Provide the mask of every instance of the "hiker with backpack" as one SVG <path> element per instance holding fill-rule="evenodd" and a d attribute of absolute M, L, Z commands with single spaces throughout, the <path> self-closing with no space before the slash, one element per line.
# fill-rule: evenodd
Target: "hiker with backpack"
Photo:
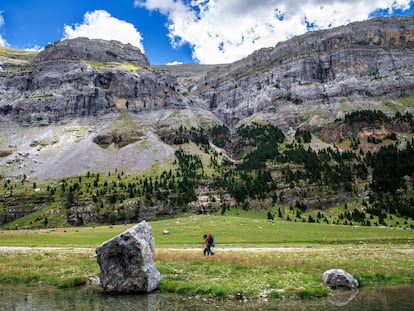
<path fill-rule="evenodd" d="M 214 238 L 212 234 L 208 233 L 210 234 L 203 234 L 204 242 L 204 247 L 203 254 L 206 255 L 214 255 L 214 253 L 211 248 L 215 246 L 214 242 Z"/>

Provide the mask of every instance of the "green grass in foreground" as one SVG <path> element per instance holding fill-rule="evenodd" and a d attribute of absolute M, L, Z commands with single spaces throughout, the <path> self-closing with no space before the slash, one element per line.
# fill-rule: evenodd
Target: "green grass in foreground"
<path fill-rule="evenodd" d="M 377 248 L 359 247 L 342 247 L 337 246 L 327 249 L 305 249 L 293 251 L 287 250 L 252 252 L 241 251 L 219 252 L 213 257 L 207 258 L 200 256 L 201 252 L 190 252 L 160 250 L 157 254 L 157 266 L 164 277 L 161 283 L 161 289 L 186 294 L 237 298 L 244 296 L 251 298 L 257 298 L 264 292 L 273 297 L 289 296 L 300 297 L 326 295 L 329 291 L 322 283 L 322 275 L 325 270 L 335 267 L 340 267 L 348 271 L 361 282 L 362 286 L 374 286 L 404 284 L 409 284 L 414 277 L 412 253 L 401 252 L 392 247 Z"/>
<path fill-rule="evenodd" d="M 247 297 L 253 299 L 265 294 L 269 297 L 278 298 L 283 296 L 294 297 L 312 297 L 325 295 L 329 292 L 322 283 L 322 273 L 329 268 L 342 268 L 354 275 L 364 286 L 380 286 L 412 283 L 414 279 L 414 246 L 414 231 L 387 228 L 339 226 L 288 222 L 280 222 L 270 223 L 258 214 L 240 212 L 238 216 L 184 216 L 177 218 L 150 222 L 156 242 L 156 266 L 164 276 L 160 285 L 161 290 L 189 295 L 218 298 L 236 298 Z M 51 284 L 60 287 L 66 287 L 84 284 L 89 277 L 99 275 L 99 267 L 96 262 L 93 250 L 52 250 L 0 251 L 0 283 Z M 131 226 L 106 226 L 90 228 L 70 228 L 50 230 L 20 230 L 0 231 L 0 245 L 79 247 L 95 247 Z M 202 240 L 200 235 L 206 231 L 215 234 L 217 247 L 215 256 L 207 257 L 202 256 Z M 299 248 L 262 251 L 219 250 L 223 247 L 276 247 L 295 246 Z M 200 250 L 185 250 L 186 247 L 195 247 Z M 163 235 L 162 230 L 169 230 L 170 234 Z"/>
<path fill-rule="evenodd" d="M 99 268 L 94 257 L 92 252 L 54 251 L 31 250 L 27 251 L 0 252 L 0 282 L 8 284 L 21 283 L 36 285 L 44 283 L 62 288 L 71 287 L 85 284 L 90 277 L 95 276 L 99 273 Z"/>

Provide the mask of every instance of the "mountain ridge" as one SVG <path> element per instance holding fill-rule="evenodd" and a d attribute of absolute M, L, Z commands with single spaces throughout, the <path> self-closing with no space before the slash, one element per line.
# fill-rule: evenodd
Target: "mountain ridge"
<path fill-rule="evenodd" d="M 355 100 L 371 100 L 380 97 L 394 98 L 413 95 L 412 88 L 413 83 L 412 68 L 414 27 L 412 17 L 387 19 L 382 18 L 355 23 L 337 28 L 308 33 L 278 44 L 273 48 L 262 49 L 242 60 L 222 67 L 208 74 L 199 86 L 204 100 L 208 101 L 215 114 L 226 123 L 238 126 L 240 122 L 258 112 L 266 113 L 268 109 L 273 113 L 278 112 L 280 105 L 294 110 L 298 104 L 330 106 L 332 110 L 338 110 L 335 106 L 341 101 L 351 98 Z M 296 128 L 299 124 L 295 120 L 287 124 L 270 116 L 272 121 L 285 129 L 292 125 Z M 289 117 L 287 110 L 280 111 Z M 230 113 L 226 113 L 228 107 L 232 107 Z M 249 85 L 257 90 L 250 89 Z M 256 97 L 259 102 L 255 102 Z"/>
<path fill-rule="evenodd" d="M 40 180 L 54 179 L 90 171 L 103 171 L 116 167 L 134 171 L 148 169 L 156 163 L 174 159 L 172 149 L 162 140 L 172 141 L 171 135 L 181 126 L 206 128 L 216 125 L 225 125 L 233 132 L 242 125 L 255 121 L 269 122 L 291 135 L 299 128 L 310 128 L 329 123 L 349 112 L 361 109 L 379 109 L 391 114 L 397 112 L 413 112 L 414 107 L 398 99 L 414 97 L 414 25 L 412 16 L 375 19 L 327 30 L 313 32 L 279 43 L 274 47 L 262 49 L 235 63 L 219 65 L 150 66 L 147 57 L 136 48 L 116 42 L 80 38 L 53 43 L 37 54 L 12 51 L 0 53 L 2 71 L 0 77 L 0 116 L 3 126 L 0 149 L 9 156 L 0 158 L 0 164 L 6 176 L 26 176 Z M 124 134 L 131 126 L 140 130 L 139 139 L 133 140 L 124 148 L 102 148 L 94 142 L 100 139 L 132 139 Z M 142 152 L 146 144 L 153 147 L 153 158 Z M 133 157 L 138 159 L 143 165 L 135 165 Z M 79 154 L 75 158 L 68 156 L 72 153 Z M 111 124 L 119 124 L 116 130 Z"/>

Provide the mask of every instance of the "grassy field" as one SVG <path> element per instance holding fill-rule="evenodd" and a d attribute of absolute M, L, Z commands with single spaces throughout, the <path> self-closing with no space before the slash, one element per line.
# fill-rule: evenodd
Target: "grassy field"
<path fill-rule="evenodd" d="M 414 245 L 414 231 L 409 229 L 377 227 L 349 226 L 326 224 L 279 221 L 269 222 L 264 211 L 245 211 L 241 209 L 233 209 L 224 215 L 184 215 L 180 217 L 155 221 L 150 221 L 157 248 L 186 247 L 201 247 L 202 241 L 201 234 L 211 232 L 216 236 L 216 240 L 219 246 L 272 247 L 299 246 L 348 245 L 383 244 L 401 245 Z M 70 227 L 51 229 L 25 230 L 0 230 L 0 246 L 27 246 L 40 247 L 44 246 L 67 247 L 89 247 L 93 248 L 132 226 L 133 225 L 119 225 L 115 226 L 77 227 Z M 163 234 L 163 230 L 168 230 L 170 234 Z"/>
<path fill-rule="evenodd" d="M 36 52 L 13 49 L 0 46 L 0 57 L 2 57 L 8 60 L 8 61 L 23 62 L 32 61 L 34 58 L 38 53 Z"/>
<path fill-rule="evenodd" d="M 163 277 L 160 286 L 161 290 L 203 297 L 239 299 L 243 297 L 254 299 L 264 296 L 276 298 L 285 297 L 312 297 L 325 295 L 330 291 L 321 283 L 323 271 L 332 268 L 342 268 L 354 275 L 363 286 L 378 286 L 414 283 L 414 231 L 390 228 L 341 226 L 280 221 L 268 222 L 261 212 L 246 212 L 241 210 L 225 216 L 214 215 L 208 216 L 183 215 L 177 218 L 150 222 L 156 242 L 155 262 Z M 0 283 L 50 284 L 60 287 L 66 287 L 84 284 L 90 278 L 99 274 L 99 268 L 94 257 L 94 248 L 104 241 L 127 229 L 130 225 L 33 230 L 14 230 L 0 231 L 0 246 L 61 247 L 65 249 L 23 249 L 18 251 L 0 250 Z M 216 255 L 209 257 L 202 256 L 202 236 L 204 232 L 214 233 L 216 242 Z M 170 234 L 163 234 L 163 230 L 168 230 Z"/>

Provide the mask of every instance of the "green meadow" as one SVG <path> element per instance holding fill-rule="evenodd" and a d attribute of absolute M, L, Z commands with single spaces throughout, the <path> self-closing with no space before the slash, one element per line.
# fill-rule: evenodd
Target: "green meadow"
<path fill-rule="evenodd" d="M 324 270 L 341 267 L 356 277 L 363 286 L 372 287 L 414 283 L 414 231 L 410 229 L 348 226 L 282 221 L 268 221 L 264 212 L 255 211 L 233 210 L 225 215 L 197 215 L 183 214 L 175 218 L 150 221 L 156 244 L 155 264 L 163 276 L 160 286 L 161 291 L 180 293 L 187 296 L 230 299 L 248 299 L 294 297 L 315 297 L 328 295 L 329 291 L 321 282 Z M 23 283 L 30 285 L 47 284 L 63 288 L 87 284 L 89 279 L 99 274 L 99 267 L 94 256 L 95 247 L 133 225 L 105 226 L 32 230 L 0 230 L 0 246 L 25 246 L 34 248 L 14 249 L 3 248 L 0 252 L 0 283 L 12 284 Z M 214 233 L 216 243 L 215 256 L 202 256 L 202 233 Z M 168 230 L 169 234 L 163 234 L 164 230 Z"/>

